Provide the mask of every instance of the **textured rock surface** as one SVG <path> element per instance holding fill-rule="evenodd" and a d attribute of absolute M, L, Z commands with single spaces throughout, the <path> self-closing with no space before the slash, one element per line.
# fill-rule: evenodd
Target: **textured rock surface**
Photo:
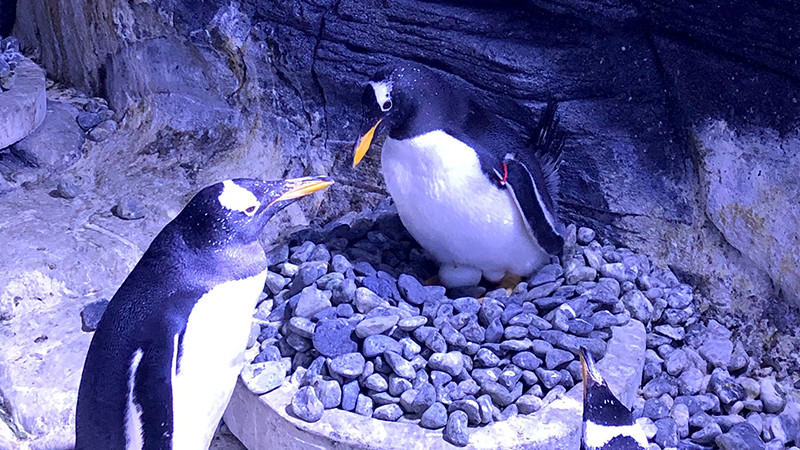
<path fill-rule="evenodd" d="M 46 104 L 45 81 L 45 75 L 43 70 L 30 60 L 26 59 L 15 69 L 15 80 L 13 88 L 4 92 L 0 91 L 0 149 L 7 147 L 25 137 L 38 127 L 45 118 Z"/>
<path fill-rule="evenodd" d="M 53 3 L 29 2 L 19 6 L 17 32 L 23 44 L 38 48 L 48 73 L 94 94 L 104 91 L 118 114 L 148 117 L 154 135 L 131 141 L 132 149 L 145 147 L 187 155 L 185 171 L 208 168 L 217 153 L 240 149 L 272 176 L 282 172 L 265 168 L 282 160 L 286 173 L 335 171 L 342 182 L 330 192 L 326 212 L 333 214 L 349 209 L 348 198 L 371 201 L 369 193 L 381 188 L 375 153 L 357 173 L 348 169 L 361 85 L 378 64 L 400 59 L 416 60 L 450 73 L 497 101 L 500 112 L 522 127 L 533 122 L 540 104 L 551 97 L 561 100 L 559 111 L 569 135 L 562 177 L 563 209 L 572 220 L 590 225 L 603 236 L 652 254 L 704 285 L 710 297 L 773 298 L 769 276 L 777 281 L 774 263 L 732 249 L 715 220 L 707 221 L 698 173 L 704 157 L 690 142 L 691 127 L 708 118 L 726 120 L 733 126 L 768 126 L 783 132 L 796 126 L 800 110 L 795 93 L 798 87 L 796 8 L 786 4 L 767 9 L 756 3 L 738 2 L 730 17 L 709 0 L 681 9 L 663 1 L 604 3 L 598 6 L 566 0 L 554 2 L 530 1 L 516 6 L 403 1 L 386 3 L 345 0 L 228 3 L 222 1 L 119 4 L 99 1 L 78 10 L 64 0 Z M 746 17 L 757 17 L 743 27 L 735 25 Z"/>

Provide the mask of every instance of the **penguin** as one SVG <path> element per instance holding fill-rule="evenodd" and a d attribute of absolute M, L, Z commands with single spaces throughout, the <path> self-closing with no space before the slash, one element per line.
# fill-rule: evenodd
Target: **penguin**
<path fill-rule="evenodd" d="M 363 120 L 354 152 L 353 166 L 358 165 L 372 144 L 385 136 L 381 156 L 381 170 L 388 192 L 395 202 L 400 219 L 413 237 L 439 262 L 439 279 L 447 288 L 477 285 L 483 278 L 492 283 L 499 283 L 505 276 L 526 277 L 548 263 L 563 249 L 565 229 L 558 216 L 554 199 L 557 187 L 557 170 L 563 146 L 563 133 L 558 132 L 554 103 L 548 104 L 531 138 L 520 132 L 486 108 L 486 102 L 473 91 L 421 65 L 408 63 L 400 65 L 391 65 L 378 70 L 365 87 L 362 94 Z"/>
<path fill-rule="evenodd" d="M 631 411 L 623 405 L 613 393 L 598 371 L 592 356 L 585 348 L 581 346 L 580 355 L 583 383 L 583 419 L 582 450 L 644 450 L 650 448 L 644 430 L 634 420 Z"/>
<path fill-rule="evenodd" d="M 179 214 L 159 233 L 112 298 L 97 327 L 86 357 L 79 389 L 76 410 L 76 449 L 204 449 L 208 447 L 233 390 L 242 367 L 253 312 L 266 279 L 267 258 L 257 237 L 273 215 L 301 197 L 329 186 L 333 181 L 326 177 L 306 177 L 280 181 L 233 179 L 214 184 L 199 191 Z"/>

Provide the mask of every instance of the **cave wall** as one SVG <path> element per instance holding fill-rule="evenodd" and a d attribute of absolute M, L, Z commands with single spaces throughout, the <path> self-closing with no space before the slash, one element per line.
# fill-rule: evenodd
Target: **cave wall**
<path fill-rule="evenodd" d="M 356 170 L 349 168 L 361 85 L 381 63 L 399 60 L 416 61 L 448 73 L 492 98 L 500 113 L 523 129 L 533 123 L 545 101 L 557 100 L 567 138 L 562 176 L 562 209 L 568 220 L 594 227 L 602 238 L 646 252 L 698 287 L 705 306 L 745 317 L 768 311 L 776 301 L 800 306 L 800 287 L 794 258 L 800 247 L 795 233 L 774 234 L 776 229 L 792 225 L 795 214 L 773 227 L 729 227 L 717 212 L 737 205 L 739 190 L 715 188 L 734 151 L 721 158 L 708 158 L 721 140 L 703 138 L 712 121 L 732 135 L 751 128 L 768 130 L 769 137 L 760 152 L 767 172 L 771 164 L 796 164 L 798 153 L 782 152 L 780 158 L 763 157 L 799 124 L 800 56 L 800 11 L 798 5 L 733 1 L 724 7 L 710 0 L 686 4 L 669 0 L 596 2 L 531 0 L 526 2 L 371 1 L 337 0 L 267 2 L 248 0 L 238 2 L 177 0 L 74 2 L 62 1 L 20 3 L 15 33 L 26 48 L 33 49 L 51 77 L 105 98 L 131 131 L 130 150 L 180 154 L 185 175 L 197 185 L 232 173 L 218 161 L 233 149 L 246 148 L 235 174 L 270 177 L 331 173 L 340 181 L 314 214 L 326 219 L 373 200 L 382 189 L 376 153 Z M 791 184 L 773 194 L 775 203 L 792 204 L 799 191 Z M 757 202 L 747 206 L 750 215 L 772 217 L 772 209 L 762 209 Z M 765 238 L 775 242 L 770 247 L 758 246 Z"/>

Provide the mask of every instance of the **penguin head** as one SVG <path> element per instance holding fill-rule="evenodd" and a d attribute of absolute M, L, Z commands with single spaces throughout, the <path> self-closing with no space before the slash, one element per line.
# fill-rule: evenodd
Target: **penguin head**
<path fill-rule="evenodd" d="M 187 242 L 196 246 L 206 246 L 217 247 L 235 243 L 247 244 L 256 241 L 266 224 L 273 215 L 302 197 L 327 187 L 334 182 L 331 178 L 320 176 L 272 181 L 266 181 L 244 178 L 227 180 L 207 187 L 196 194 L 176 219 L 182 229 L 184 238 Z"/>
<path fill-rule="evenodd" d="M 440 100 L 445 101 L 441 96 L 440 80 L 431 70 L 421 65 L 410 63 L 399 65 L 389 65 L 378 70 L 366 85 L 362 93 L 362 122 L 360 128 L 360 138 L 355 147 L 353 163 L 354 168 L 360 162 L 378 136 L 383 137 L 407 130 L 417 121 L 423 121 L 428 124 L 438 123 L 437 117 L 431 117 L 439 112 L 440 108 L 430 107 Z"/>
<path fill-rule="evenodd" d="M 631 411 L 624 406 L 615 396 L 597 369 L 593 358 L 586 348 L 580 347 L 580 358 L 582 371 L 584 400 L 583 417 L 584 422 L 590 421 L 593 423 L 608 426 L 620 426 L 633 424 L 633 417 Z"/>

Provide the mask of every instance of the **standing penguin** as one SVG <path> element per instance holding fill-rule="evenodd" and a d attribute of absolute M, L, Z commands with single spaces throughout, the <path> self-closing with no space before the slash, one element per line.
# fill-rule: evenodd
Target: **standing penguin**
<path fill-rule="evenodd" d="M 273 215 L 299 198 L 333 184 L 327 177 L 309 177 L 273 182 L 245 179 L 228 180 L 202 189 L 175 218 L 157 236 L 111 300 L 99 323 L 87 354 L 78 395 L 76 415 L 76 449 L 160 449 L 191 450 L 207 448 L 231 395 L 242 366 L 253 311 L 265 282 L 267 266 L 265 253 L 257 238 Z"/>
<path fill-rule="evenodd" d="M 647 439 L 643 429 L 634 420 L 631 411 L 622 404 L 613 393 L 598 371 L 591 355 L 583 346 L 580 350 L 580 357 L 582 369 L 584 401 L 583 410 L 583 428 L 582 449 L 589 450 L 644 450 L 649 447 Z"/>
<path fill-rule="evenodd" d="M 563 244 L 564 228 L 558 218 L 553 198 L 557 183 L 556 170 L 564 140 L 556 132 L 555 105 L 551 104 L 546 108 L 531 139 L 513 128 L 483 106 L 484 102 L 471 91 L 418 64 L 404 64 L 380 69 L 365 88 L 362 97 L 363 114 L 362 135 L 355 147 L 354 166 L 360 162 L 376 136 L 388 135 L 382 147 L 381 168 L 388 192 L 394 200 L 401 220 L 412 236 L 439 261 L 439 278 L 446 287 L 476 285 L 483 277 L 492 282 L 498 282 L 506 275 L 521 277 L 529 275 L 550 261 L 550 254 L 560 254 Z"/>

